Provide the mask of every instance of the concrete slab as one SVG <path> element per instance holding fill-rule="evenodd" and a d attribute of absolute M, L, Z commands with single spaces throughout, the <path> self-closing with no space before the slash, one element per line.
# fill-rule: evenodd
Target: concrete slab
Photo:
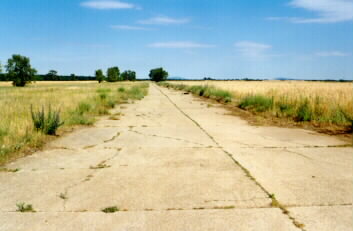
<path fill-rule="evenodd" d="M 267 207 L 270 205 L 270 201 L 265 193 L 238 168 L 234 166 L 228 169 L 221 169 L 203 168 L 198 166 L 186 167 L 131 167 L 109 168 L 103 169 L 91 180 L 85 184 L 77 186 L 70 191 L 70 197 L 66 205 L 67 211 L 80 211 L 84 210 L 93 211 L 99 211 L 103 208 L 113 206 L 117 206 L 122 209 L 131 210 L 139 210 L 152 209 L 157 210 L 202 208 L 231 207 L 240 208 Z"/>
<path fill-rule="evenodd" d="M 351 205 L 349 206 L 335 206 L 301 207 L 297 207 L 289 209 L 292 215 L 298 219 L 305 223 L 305 230 L 310 231 L 314 231 L 318 230 L 323 231 L 345 231 L 352 230 L 353 224 L 353 209 Z"/>
<path fill-rule="evenodd" d="M 338 205 L 343 204 L 352 203 L 353 187 L 353 166 L 347 163 L 351 159 L 350 148 L 335 148 L 332 153 L 330 148 L 318 148 L 291 150 L 282 149 L 246 148 L 239 148 L 230 150 L 235 158 L 245 167 L 249 170 L 254 177 L 270 192 L 275 194 L 277 199 L 283 204 L 288 206 L 305 205 L 329 205 L 334 204 Z M 333 157 L 337 164 L 330 163 L 330 156 L 336 155 L 342 157 L 339 161 L 337 157 Z"/>
<path fill-rule="evenodd" d="M 87 177 L 92 174 L 92 170 L 86 169 L 87 170 L 79 169 L 67 169 L 63 170 L 50 170 L 22 171 L 14 173 L 1 173 L 0 176 L 0 211 L 16 211 L 17 209 L 16 203 L 22 203 L 31 204 L 36 211 L 64 211 L 64 200 L 60 198 L 60 194 L 64 194 L 68 189 L 84 182 Z"/>
<path fill-rule="evenodd" d="M 260 230 L 267 231 L 280 230 L 295 231 L 297 230 L 279 209 L 240 209 L 238 210 L 204 210 L 182 211 L 159 211 L 137 212 L 120 212 L 112 214 L 105 214 L 100 212 L 94 213 L 90 212 L 82 213 L 36 213 L 32 214 L 4 213 L 0 213 L 0 230 L 9 231 L 27 231 L 28 229 L 40 231 L 54 231 L 59 230 L 74 231 L 78 230 L 89 231 L 104 231 L 109 230 L 120 231 L 133 230 L 156 231 L 178 231 L 183 230 L 202 231 L 206 230 L 221 231 L 254 231 Z"/>

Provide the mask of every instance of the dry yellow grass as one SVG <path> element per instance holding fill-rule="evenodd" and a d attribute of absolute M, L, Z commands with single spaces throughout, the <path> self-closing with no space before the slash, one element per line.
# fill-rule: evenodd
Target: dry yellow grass
<path fill-rule="evenodd" d="M 213 86 L 220 89 L 226 90 L 232 93 L 234 99 L 239 101 L 250 95 L 261 95 L 273 99 L 275 104 L 277 102 L 283 103 L 297 107 L 303 100 L 308 100 L 309 105 L 312 110 L 315 111 L 315 120 L 325 122 L 334 122 L 339 119 L 338 111 L 342 110 L 352 118 L 353 118 L 353 82 L 319 82 L 297 81 L 168 81 L 173 84 L 196 85 L 204 85 Z"/>
<path fill-rule="evenodd" d="M 61 113 L 61 118 L 65 121 L 69 120 L 72 113 L 80 102 L 86 102 L 98 96 L 97 90 L 101 88 L 107 89 L 111 89 L 111 92 L 118 92 L 118 88 L 122 86 L 128 87 L 135 83 L 105 83 L 99 84 L 95 81 L 74 81 L 70 82 L 41 82 L 33 83 L 23 88 L 12 87 L 11 83 L 7 82 L 0 82 L 0 162 L 9 152 L 13 152 L 21 149 L 25 146 L 40 146 L 46 136 L 38 132 L 34 131 L 30 110 L 31 105 L 37 109 L 43 106 L 46 108 L 50 105 L 54 109 L 60 109 Z M 70 123 L 65 123 L 64 128 L 70 126 Z"/>

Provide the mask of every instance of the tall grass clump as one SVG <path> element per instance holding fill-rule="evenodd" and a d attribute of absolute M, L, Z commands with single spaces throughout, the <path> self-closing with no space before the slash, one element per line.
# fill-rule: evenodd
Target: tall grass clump
<path fill-rule="evenodd" d="M 94 109 L 95 105 L 89 101 L 81 101 L 79 103 L 75 109 L 70 112 L 70 116 L 67 122 L 70 125 L 91 125 L 93 124 L 95 120 L 89 115 Z"/>
<path fill-rule="evenodd" d="M 48 135 L 56 135 L 56 132 L 58 128 L 64 124 L 65 123 L 61 121 L 60 116 L 60 110 L 52 110 L 50 105 L 49 104 L 48 109 L 46 113 L 43 105 L 41 110 L 34 111 L 32 106 L 31 104 L 31 110 L 30 108 L 33 124 L 36 130 Z"/>
<path fill-rule="evenodd" d="M 126 92 L 128 98 L 135 100 L 141 100 L 147 93 L 148 84 L 140 84 L 136 86 L 133 86 L 129 89 Z"/>
<path fill-rule="evenodd" d="M 239 104 L 239 107 L 246 110 L 253 110 L 257 112 L 263 112 L 268 111 L 272 108 L 273 104 L 273 99 L 271 98 L 260 95 L 249 95 L 241 100 Z"/>
<path fill-rule="evenodd" d="M 311 121 L 313 117 L 312 109 L 311 109 L 309 105 L 309 101 L 307 99 L 300 103 L 300 104 L 297 110 L 296 117 L 297 120 L 300 121 Z"/>

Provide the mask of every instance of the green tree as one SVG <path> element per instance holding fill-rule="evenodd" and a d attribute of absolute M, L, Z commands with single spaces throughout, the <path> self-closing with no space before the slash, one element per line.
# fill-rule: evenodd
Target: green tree
<path fill-rule="evenodd" d="M 72 73 L 70 76 L 70 80 L 73 81 L 77 80 L 77 79 L 76 75 Z"/>
<path fill-rule="evenodd" d="M 47 74 L 47 79 L 50 80 L 54 81 L 59 80 L 58 73 L 56 70 L 50 70 Z"/>
<path fill-rule="evenodd" d="M 130 70 L 126 70 L 128 71 L 125 71 L 122 73 L 121 74 L 122 81 L 123 80 L 126 81 L 124 80 L 135 81 L 136 79 L 136 72 Z"/>
<path fill-rule="evenodd" d="M 34 68 L 31 67 L 30 63 L 30 59 L 27 57 L 16 54 L 11 57 L 13 58 L 8 59 L 8 63 L 6 67 L 8 73 L 8 77 L 10 81 L 12 81 L 14 86 L 22 87 L 34 80 L 35 76 L 37 72 Z"/>
<path fill-rule="evenodd" d="M 150 70 L 149 76 L 151 80 L 156 82 L 165 81 L 168 77 L 168 72 L 167 72 L 162 68 L 158 68 Z"/>
<path fill-rule="evenodd" d="M 100 83 L 104 81 L 105 77 L 102 70 L 100 69 L 95 71 L 95 76 L 96 80 Z"/>
<path fill-rule="evenodd" d="M 121 80 L 119 79 L 120 77 L 120 71 L 118 67 L 110 67 L 112 68 L 108 68 L 107 73 L 107 77 L 106 81 L 111 82 L 115 82 Z"/>
<path fill-rule="evenodd" d="M 0 61 L 0 75 L 2 72 L 2 66 Z"/>

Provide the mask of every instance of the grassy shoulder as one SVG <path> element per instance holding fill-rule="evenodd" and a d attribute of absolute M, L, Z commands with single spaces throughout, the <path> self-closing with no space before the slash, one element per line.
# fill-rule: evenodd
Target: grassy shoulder
<path fill-rule="evenodd" d="M 15 88 L 8 86 L 0 86 L 0 107 L 7 110 L 0 110 L 0 166 L 10 161 L 34 151 L 42 147 L 45 143 L 54 138 L 53 134 L 61 134 L 72 131 L 74 127 L 81 126 L 88 126 L 94 124 L 98 116 L 109 115 L 109 110 L 120 104 L 142 99 L 148 93 L 148 83 L 130 83 L 132 82 L 98 84 L 93 82 L 84 84 L 74 82 L 70 84 L 52 83 L 46 84 L 34 84 L 24 88 Z M 43 113 L 48 115 L 50 109 L 55 118 L 60 125 L 57 132 L 51 132 L 52 135 L 48 135 L 36 125 L 35 120 L 32 118 L 35 114 L 38 123 L 38 117 Z"/>
<path fill-rule="evenodd" d="M 304 96 L 297 100 L 292 100 L 284 96 L 279 96 L 259 94 L 248 94 L 241 97 L 237 96 L 229 91 L 209 85 L 193 85 L 177 84 L 166 82 L 162 82 L 158 85 L 165 87 L 188 92 L 198 96 L 214 100 L 248 112 L 247 116 L 252 115 L 259 116 L 272 120 L 275 118 L 282 121 L 282 125 L 285 122 L 302 126 L 305 125 L 310 125 L 316 128 L 321 128 L 318 130 L 332 134 L 351 133 L 353 124 L 353 113 L 346 109 L 338 106 L 328 108 L 325 104 L 321 103 L 319 96 L 314 101 Z"/>

